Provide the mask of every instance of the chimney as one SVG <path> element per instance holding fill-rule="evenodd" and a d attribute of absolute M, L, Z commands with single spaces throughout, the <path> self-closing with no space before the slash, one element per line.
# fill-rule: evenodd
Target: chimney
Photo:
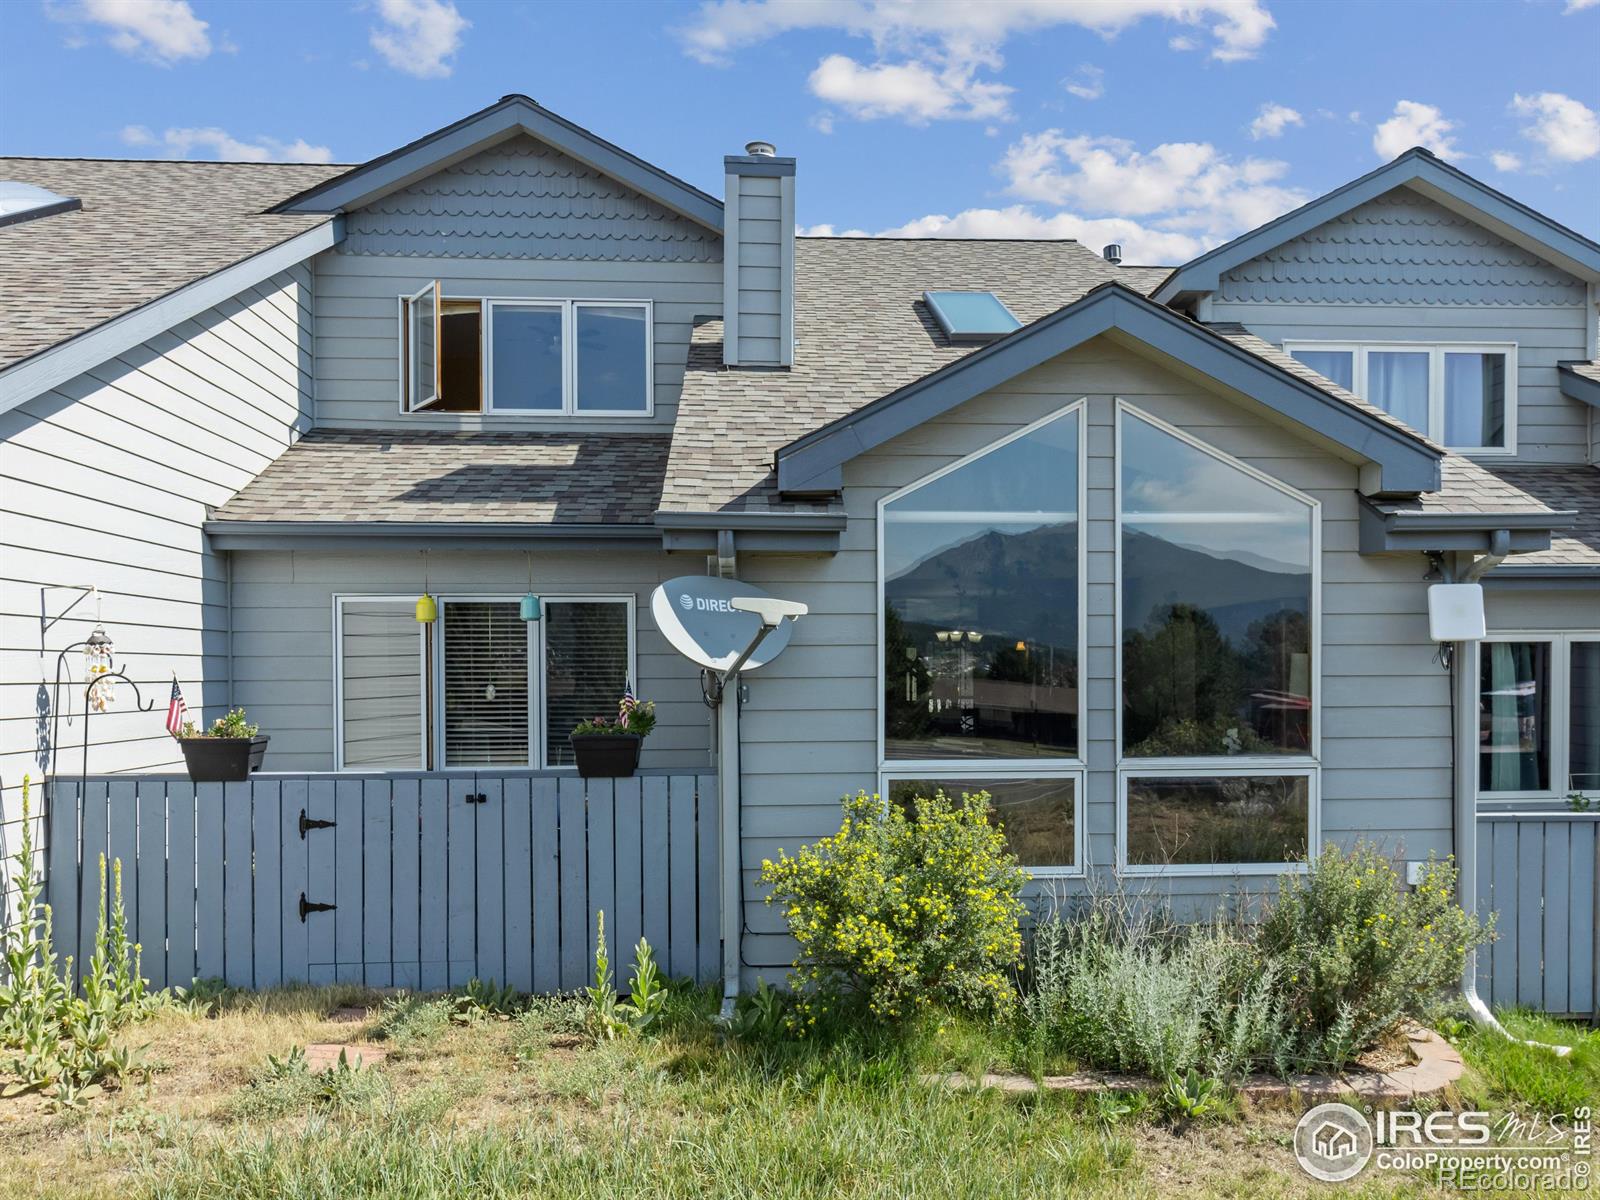
<path fill-rule="evenodd" d="M 744 154 L 725 157 L 724 244 L 724 363 L 731 366 L 785 367 L 793 364 L 793 341 L 795 190 L 795 159 L 776 156 L 773 144 L 754 140 L 746 145 Z"/>
<path fill-rule="evenodd" d="M 1117 243 L 1110 243 L 1105 246 L 1102 253 L 1105 260 L 1114 265 L 1120 264 L 1123 256 L 1123 248 L 1121 244 Z"/>

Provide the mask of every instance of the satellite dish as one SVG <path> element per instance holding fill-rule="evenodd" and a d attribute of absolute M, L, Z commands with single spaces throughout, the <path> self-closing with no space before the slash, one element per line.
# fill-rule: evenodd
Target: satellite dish
<path fill-rule="evenodd" d="M 651 611 L 658 628 L 676 650 L 700 666 L 724 671 L 732 666 L 764 626 L 759 613 L 734 607 L 735 598 L 772 599 L 761 589 L 747 582 L 708 576 L 684 576 L 665 581 L 652 591 Z M 741 669 L 747 671 L 771 661 L 789 644 L 794 620 L 783 620 L 775 628 L 771 628 Z"/>

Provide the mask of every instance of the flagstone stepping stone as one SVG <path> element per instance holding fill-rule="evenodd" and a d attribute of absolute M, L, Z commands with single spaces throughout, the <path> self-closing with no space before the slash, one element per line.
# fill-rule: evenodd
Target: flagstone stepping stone
<path fill-rule="evenodd" d="M 370 1011 L 364 1007 L 350 1006 L 335 1008 L 326 1018 L 329 1022 L 348 1023 L 358 1023 L 366 1021 Z"/>
<path fill-rule="evenodd" d="M 388 1052 L 386 1048 L 364 1044 L 328 1043 L 314 1043 L 306 1046 L 305 1052 L 307 1070 L 316 1074 L 336 1067 L 342 1051 L 352 1067 L 362 1068 L 375 1066 L 386 1059 Z"/>

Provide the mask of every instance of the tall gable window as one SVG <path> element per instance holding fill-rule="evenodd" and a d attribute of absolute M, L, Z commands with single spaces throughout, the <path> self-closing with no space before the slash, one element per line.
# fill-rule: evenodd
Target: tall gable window
<path fill-rule="evenodd" d="M 1126 406 L 1118 407 L 1119 642 L 1122 852 L 1126 869 L 1193 871 L 1268 869 L 1304 856 L 1314 843 L 1317 597 L 1319 529 L 1316 503 Z"/>
<path fill-rule="evenodd" d="M 402 300 L 402 410 L 410 412 L 498 413 L 535 416 L 580 415 L 623 417 L 648 416 L 653 410 L 652 305 L 648 302 L 445 298 L 437 282 Z"/>
<path fill-rule="evenodd" d="M 1516 346 L 1512 344 L 1394 343 L 1287 342 L 1284 349 L 1293 357 L 1444 446 L 1474 454 L 1513 453 L 1516 445 Z"/>
<path fill-rule="evenodd" d="M 882 760 L 886 794 L 908 798 L 912 790 L 990 791 L 1004 822 L 1013 823 L 1012 842 L 1030 868 L 1078 868 L 1076 806 L 1081 790 L 1080 650 L 1082 639 L 1082 405 L 1075 405 L 884 499 L 880 507 L 882 594 Z"/>

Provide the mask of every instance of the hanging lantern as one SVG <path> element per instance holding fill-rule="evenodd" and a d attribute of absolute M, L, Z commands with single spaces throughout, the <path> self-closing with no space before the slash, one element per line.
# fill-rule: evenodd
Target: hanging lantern
<path fill-rule="evenodd" d="M 521 598 L 519 609 L 519 614 L 522 621 L 527 622 L 536 622 L 540 620 L 542 615 L 541 602 L 539 596 L 530 591 Z"/>
<path fill-rule="evenodd" d="M 415 618 L 418 623 L 431 624 L 438 620 L 438 606 L 437 601 L 431 594 L 424 592 L 415 603 Z"/>
<path fill-rule="evenodd" d="M 85 673 L 90 682 L 89 699 L 91 706 L 97 711 L 105 711 L 113 699 L 113 684 L 111 680 L 100 678 L 113 671 L 113 643 L 103 626 L 98 623 L 84 644 Z"/>

